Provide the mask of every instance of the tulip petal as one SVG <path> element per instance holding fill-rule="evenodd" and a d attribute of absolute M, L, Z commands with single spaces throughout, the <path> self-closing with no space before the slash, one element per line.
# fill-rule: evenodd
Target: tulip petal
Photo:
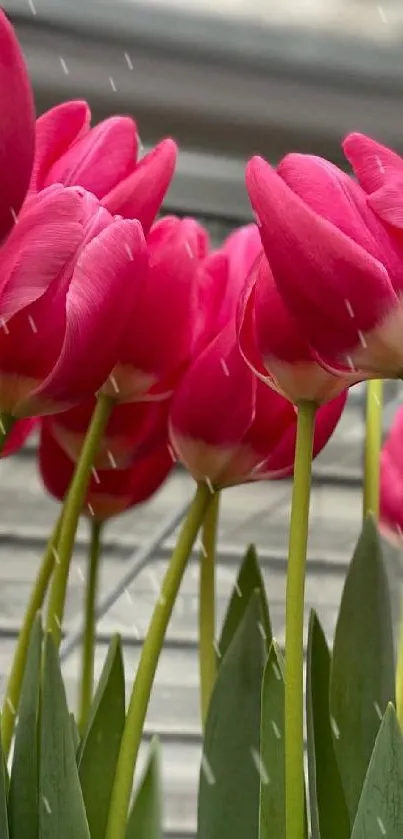
<path fill-rule="evenodd" d="M 42 192 L 29 201 L 22 212 L 19 220 L 1 251 L 2 280 L 0 287 L 0 315 L 4 324 L 19 311 L 32 304 L 46 292 L 53 281 L 60 276 L 69 261 L 75 253 L 83 235 L 83 204 L 82 197 L 78 191 L 56 186 Z"/>
<path fill-rule="evenodd" d="M 101 199 L 132 171 L 136 161 L 138 142 L 136 124 L 131 118 L 115 116 L 105 120 L 96 126 L 80 140 L 70 147 L 53 165 L 48 176 L 48 182 L 58 182 L 68 185 L 79 185 Z"/>
<path fill-rule="evenodd" d="M 85 101 L 75 100 L 62 103 L 47 111 L 37 119 L 35 132 L 36 140 L 35 157 L 30 186 L 31 191 L 40 190 L 52 182 L 48 180 L 49 171 L 58 159 L 64 155 L 71 145 L 88 132 L 91 118 L 90 108 Z"/>
<path fill-rule="evenodd" d="M 21 207 L 28 189 L 34 157 L 35 136 L 34 131 L 34 106 L 32 92 L 25 63 L 13 29 L 2 10 L 0 8 L 0 100 L 2 104 L 2 116 L 0 126 L 0 240 L 4 237 L 13 226 L 15 218 Z"/>
<path fill-rule="evenodd" d="M 368 203 L 374 211 L 383 221 L 392 226 L 399 229 L 403 229 L 403 170 L 400 176 L 395 175 L 386 183 L 368 197 Z"/>
<path fill-rule="evenodd" d="M 353 169 L 364 191 L 370 194 L 376 191 L 385 185 L 391 176 L 403 176 L 403 161 L 401 157 L 390 149 L 367 136 L 357 133 L 350 133 L 343 142 L 343 150 Z"/>
<path fill-rule="evenodd" d="M 129 327 L 136 302 L 136 297 L 146 269 L 146 247 L 140 224 L 136 221 L 118 220 L 103 230 L 82 250 L 75 267 L 67 296 L 66 317 L 66 328 L 63 347 L 58 361 L 48 378 L 33 396 L 33 403 L 40 403 L 42 412 L 53 412 L 73 405 L 95 393 L 106 380 L 117 360 L 122 336 Z"/>
<path fill-rule="evenodd" d="M 145 234 L 147 234 L 158 213 L 173 176 L 177 155 L 177 147 L 174 141 L 168 138 L 164 140 L 140 160 L 135 169 L 126 179 L 117 184 L 103 199 L 102 204 L 113 214 L 118 214 L 126 218 L 137 218 L 142 224 Z"/>
<path fill-rule="evenodd" d="M 144 397 L 155 384 L 159 393 L 161 383 L 162 391 L 171 391 L 191 354 L 194 340 L 194 320 L 198 298 L 198 292 L 195 280 L 199 263 L 189 251 L 186 230 L 179 219 L 166 218 L 155 224 L 147 240 L 150 261 L 146 280 L 141 287 L 136 307 L 131 320 L 131 327 L 122 343 L 118 369 L 113 372 L 122 398 L 128 401 Z"/>
<path fill-rule="evenodd" d="M 241 440 L 251 424 L 254 414 L 255 380 L 239 353 L 234 337 L 232 324 L 214 340 L 192 365 L 185 375 L 174 396 L 170 418 L 171 427 L 181 434 L 213 444 L 222 445 L 232 444 Z"/>
<path fill-rule="evenodd" d="M 323 356 L 341 356 L 360 345 L 360 332 L 371 332 L 398 304 L 389 276 L 383 265 L 345 235 L 336 227 L 310 209 L 263 160 L 254 158 L 249 164 L 247 171 L 247 185 L 252 203 L 261 223 L 260 231 L 264 248 L 279 290 L 288 308 L 301 323 L 310 344 Z"/>
<path fill-rule="evenodd" d="M 40 421 L 36 417 L 22 420 L 16 422 L 9 433 L 1 454 L 2 458 L 12 455 L 19 451 L 25 443 L 30 434 L 31 434 Z"/>

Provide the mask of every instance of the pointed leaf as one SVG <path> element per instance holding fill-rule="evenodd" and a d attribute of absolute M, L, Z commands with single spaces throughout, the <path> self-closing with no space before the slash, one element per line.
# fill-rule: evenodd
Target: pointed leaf
<path fill-rule="evenodd" d="M 393 706 L 389 705 L 387 709 L 377 737 L 360 799 L 352 833 L 350 839 L 383 839 L 401 839 L 403 832 L 403 741 Z"/>
<path fill-rule="evenodd" d="M 350 822 L 334 749 L 329 706 L 329 685 L 331 660 L 324 633 L 316 613 L 312 609 L 310 617 L 307 656 L 307 688 L 306 692 L 307 714 L 307 733 L 308 773 L 312 839 L 350 839 Z"/>
<path fill-rule="evenodd" d="M 41 719 L 40 773 L 39 792 L 39 839 L 90 839 L 90 835 L 79 781 L 70 721 L 58 655 L 52 636 L 48 634 L 45 639 L 42 688 Z"/>
<path fill-rule="evenodd" d="M 38 751 L 38 731 L 41 673 L 41 663 L 43 635 L 40 615 L 37 615 L 31 632 L 21 691 L 11 773 L 8 804 L 9 812 L 10 836 L 14 839 L 37 839 L 39 814 L 38 803 L 39 758 Z"/>
<path fill-rule="evenodd" d="M 284 683 L 283 660 L 277 645 L 273 640 L 264 672 L 262 692 L 260 765 L 260 816 L 259 839 L 285 839 L 285 764 L 284 741 Z"/>
<path fill-rule="evenodd" d="M 336 755 L 351 822 L 353 823 L 367 769 L 382 716 L 389 701 L 394 701 L 395 691 L 393 637 L 389 589 L 377 530 L 373 519 L 369 518 L 365 524 L 347 575 L 335 635 L 330 683 L 330 708 Z"/>
<path fill-rule="evenodd" d="M 266 635 L 268 652 L 272 639 L 272 633 L 267 600 L 264 583 L 261 572 L 255 547 L 251 544 L 245 553 L 231 597 L 224 622 L 219 643 L 219 662 L 221 662 L 243 618 L 248 607 L 253 593 L 258 590 L 260 599 L 262 616 L 261 625 L 262 635 Z"/>
<path fill-rule="evenodd" d="M 115 770 L 125 721 L 125 694 L 124 671 L 120 638 L 116 636 L 112 639 L 98 686 L 94 698 L 87 727 L 79 751 L 78 759 L 79 775 L 92 839 L 104 839 Z"/>
<path fill-rule="evenodd" d="M 0 739 L 0 835 L 1 839 L 10 839 L 7 809 L 7 771 L 2 747 L 1 738 Z"/>
<path fill-rule="evenodd" d="M 147 764 L 135 796 L 129 817 L 126 834 L 126 839 L 162 839 L 162 813 L 160 767 L 160 754 L 158 741 L 154 740 L 151 747 Z"/>
<path fill-rule="evenodd" d="M 78 727 L 73 713 L 70 713 L 71 732 L 76 755 L 77 754 L 80 746 L 80 737 Z"/>
<path fill-rule="evenodd" d="M 250 598 L 249 605 L 237 630 L 219 670 L 212 696 L 206 726 L 203 761 L 200 774 L 198 814 L 198 839 L 258 839 L 260 778 L 259 765 L 261 703 L 261 686 L 266 652 L 261 632 L 262 614 L 259 593 L 254 593 Z"/>

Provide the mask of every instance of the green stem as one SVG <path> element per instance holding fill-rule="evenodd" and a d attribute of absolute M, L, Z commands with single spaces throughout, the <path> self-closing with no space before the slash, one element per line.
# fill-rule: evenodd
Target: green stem
<path fill-rule="evenodd" d="M 207 509 L 203 525 L 202 538 L 202 546 L 200 560 L 200 586 L 199 609 L 199 653 L 200 675 L 201 707 L 202 725 L 205 727 L 210 700 L 216 677 L 215 624 L 215 557 L 220 493 L 216 492 L 212 497 Z"/>
<path fill-rule="evenodd" d="M 403 732 L 403 596 L 402 598 L 401 604 L 400 628 L 400 632 L 396 674 L 396 709 L 398 720 Z"/>
<path fill-rule="evenodd" d="M 9 434 L 16 421 L 16 418 L 9 414 L 4 413 L 0 413 L 0 455 L 1 455 Z"/>
<path fill-rule="evenodd" d="M 312 453 L 316 406 L 310 402 L 301 402 L 298 407 L 297 431 L 289 540 L 286 598 L 286 649 L 285 672 L 285 784 L 286 806 L 286 839 L 305 839 L 305 793 L 304 770 L 303 715 L 303 640 L 305 572 L 308 536 L 312 457 Z"/>
<path fill-rule="evenodd" d="M 383 380 L 370 380 L 367 384 L 366 409 L 366 421 L 364 477 L 363 510 L 364 520 L 371 512 L 377 519 L 379 514 L 380 456 L 382 440 Z"/>
<path fill-rule="evenodd" d="M 82 652 L 82 670 L 79 701 L 79 729 L 82 735 L 88 719 L 89 712 L 91 707 L 93 691 L 94 671 L 95 627 L 95 610 L 99 573 L 99 567 L 102 523 L 97 521 L 91 521 L 91 530 L 90 552 L 85 601 L 85 623 Z"/>
<path fill-rule="evenodd" d="M 50 538 L 39 569 L 30 597 L 19 636 L 6 689 L 5 698 L 1 716 L 1 734 L 3 750 L 6 761 L 9 754 L 14 731 L 15 720 L 18 709 L 22 684 L 24 673 L 29 642 L 32 629 L 37 613 L 42 609 L 51 576 L 55 565 L 56 549 L 61 523 L 61 515 L 60 515 Z"/>
<path fill-rule="evenodd" d="M 108 395 L 101 394 L 98 398 L 68 493 L 64 503 L 63 517 L 58 547 L 59 561 L 53 578 L 48 607 L 47 622 L 47 631 L 51 632 L 57 645 L 60 646 L 69 570 L 72 556 L 79 517 L 82 510 L 91 475 L 91 471 L 99 445 L 112 410 L 114 402 Z"/>
<path fill-rule="evenodd" d="M 133 783 L 134 772 L 153 683 L 168 624 L 193 545 L 202 522 L 211 496 L 209 489 L 205 484 L 199 484 L 193 501 L 182 528 L 163 582 L 160 596 L 155 606 L 150 625 L 144 642 L 128 709 L 115 775 L 105 839 L 125 839 L 127 819 Z"/>

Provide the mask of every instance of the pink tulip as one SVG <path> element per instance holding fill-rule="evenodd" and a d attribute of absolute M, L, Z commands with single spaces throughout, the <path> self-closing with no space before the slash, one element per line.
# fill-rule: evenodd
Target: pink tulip
<path fill-rule="evenodd" d="M 14 31 L 1 8 L 0 11 L 0 95 L 1 109 L 0 138 L 0 242 L 12 228 L 25 197 L 29 185 L 34 155 L 34 110 L 32 93 L 27 71 Z"/>
<path fill-rule="evenodd" d="M 296 413 L 291 403 L 259 381 L 251 372 L 242 358 L 237 347 L 234 325 L 231 321 L 227 326 L 193 363 L 174 395 L 170 417 L 170 439 L 176 455 L 196 480 L 205 480 L 217 488 L 265 478 L 279 478 L 293 473 L 296 433 Z M 316 422 L 314 455 L 318 454 L 329 438 L 339 420 L 347 396 L 343 393 L 337 398 L 319 409 Z"/>
<path fill-rule="evenodd" d="M 349 177 L 325 160 L 302 155 L 288 155 L 275 170 L 260 158 L 253 158 L 248 164 L 246 176 L 247 189 L 257 218 L 263 245 L 276 286 L 286 307 L 295 320 L 312 356 L 326 369 L 338 375 L 352 375 L 362 379 L 381 376 L 397 376 L 403 368 L 403 313 L 399 298 L 403 277 L 403 251 L 400 243 L 391 235 L 368 204 L 365 193 Z M 307 360 L 301 354 L 300 363 Z"/>
<path fill-rule="evenodd" d="M 39 420 L 36 418 L 30 418 L 28 419 L 20 420 L 15 423 L 8 434 L 0 456 L 3 458 L 14 454 L 21 449 L 30 435 L 38 424 Z"/>
<path fill-rule="evenodd" d="M 315 354 L 308 343 L 299 322 L 286 307 L 276 285 L 267 259 L 262 253 L 250 273 L 241 295 L 238 311 L 238 337 L 240 350 L 246 362 L 259 378 L 296 404 L 302 400 L 309 400 L 319 404 L 326 403 L 360 379 L 353 374 L 335 376 L 325 370 L 318 362 Z"/>
<path fill-rule="evenodd" d="M 94 465 L 96 469 L 126 468 L 167 439 L 167 425 L 169 406 L 169 399 L 162 402 L 139 402 L 116 405 L 111 415 L 99 446 L 98 453 Z M 72 461 L 77 461 L 82 447 L 95 405 L 95 398 L 91 398 L 72 409 L 46 418 L 46 423 L 56 441 Z"/>
<path fill-rule="evenodd" d="M 31 189 L 39 190 L 54 183 L 61 183 L 68 186 L 78 185 L 94 193 L 113 215 L 118 214 L 126 218 L 136 218 L 141 221 L 144 231 L 148 232 L 159 210 L 173 176 L 178 149 L 172 139 L 165 139 L 141 159 L 137 159 L 139 143 L 136 123 L 130 117 L 116 116 L 107 119 L 90 129 L 90 112 L 86 102 L 65 102 L 49 111 L 37 120 L 36 137 L 36 156 Z"/>
<path fill-rule="evenodd" d="M 146 399 L 161 400 L 170 396 L 192 355 L 198 334 L 199 300 L 198 282 L 200 243 L 203 238 L 203 229 L 195 222 L 190 224 L 188 219 L 181 220 L 174 217 L 166 217 L 154 225 L 147 238 L 149 264 L 146 278 L 137 297 L 135 310 L 131 315 L 129 328 L 122 332 L 119 360 L 103 390 L 122 403 Z"/>
<path fill-rule="evenodd" d="M 56 412 L 67 408 L 92 395 L 107 378 L 117 358 L 121 332 L 130 321 L 146 267 L 146 246 L 139 222 L 114 219 L 95 197 L 81 189 L 53 186 L 28 199 L 12 232 L 1 250 L 2 280 L 0 287 L 0 403 L 3 411 L 18 417 Z"/>
<path fill-rule="evenodd" d="M 403 531 L 403 406 L 396 412 L 390 432 L 382 450 L 381 461 L 380 512 L 382 528 L 388 534 L 397 534 L 401 539 Z"/>
<path fill-rule="evenodd" d="M 93 472 L 86 498 L 83 512 L 101 521 L 121 513 L 148 500 L 163 484 L 173 467 L 172 459 L 165 441 L 139 460 L 129 469 L 112 469 Z M 48 423 L 42 423 L 39 452 L 39 468 L 44 485 L 48 492 L 60 501 L 66 496 L 74 470 L 74 464 L 65 453 L 54 438 Z"/>

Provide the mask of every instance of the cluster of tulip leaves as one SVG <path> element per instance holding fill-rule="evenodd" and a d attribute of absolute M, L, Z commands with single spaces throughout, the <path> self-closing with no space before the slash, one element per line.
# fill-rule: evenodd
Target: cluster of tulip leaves
<path fill-rule="evenodd" d="M 395 696 L 395 662 L 389 590 L 379 537 L 373 520 L 367 520 L 348 570 L 331 654 L 316 612 L 310 614 L 306 663 L 306 739 L 307 779 L 306 836 L 315 839 L 400 839 L 403 835 L 403 741 L 393 704 Z M 198 801 L 198 839 L 285 839 L 284 682 L 284 657 L 272 634 L 265 590 L 255 550 L 249 547 L 242 564 L 228 608 L 217 650 L 218 673 L 206 722 Z M 38 616 L 31 637 L 10 775 L 0 755 L 0 838 L 9 839 L 104 839 L 114 776 L 125 719 L 124 667 L 119 637 L 112 639 L 85 730 L 80 737 L 73 716 L 68 710 L 57 651 L 50 636 L 44 637 Z M 126 839 L 162 839 L 162 805 L 158 742 L 152 742 L 145 770 L 136 787 L 126 829 Z"/>

